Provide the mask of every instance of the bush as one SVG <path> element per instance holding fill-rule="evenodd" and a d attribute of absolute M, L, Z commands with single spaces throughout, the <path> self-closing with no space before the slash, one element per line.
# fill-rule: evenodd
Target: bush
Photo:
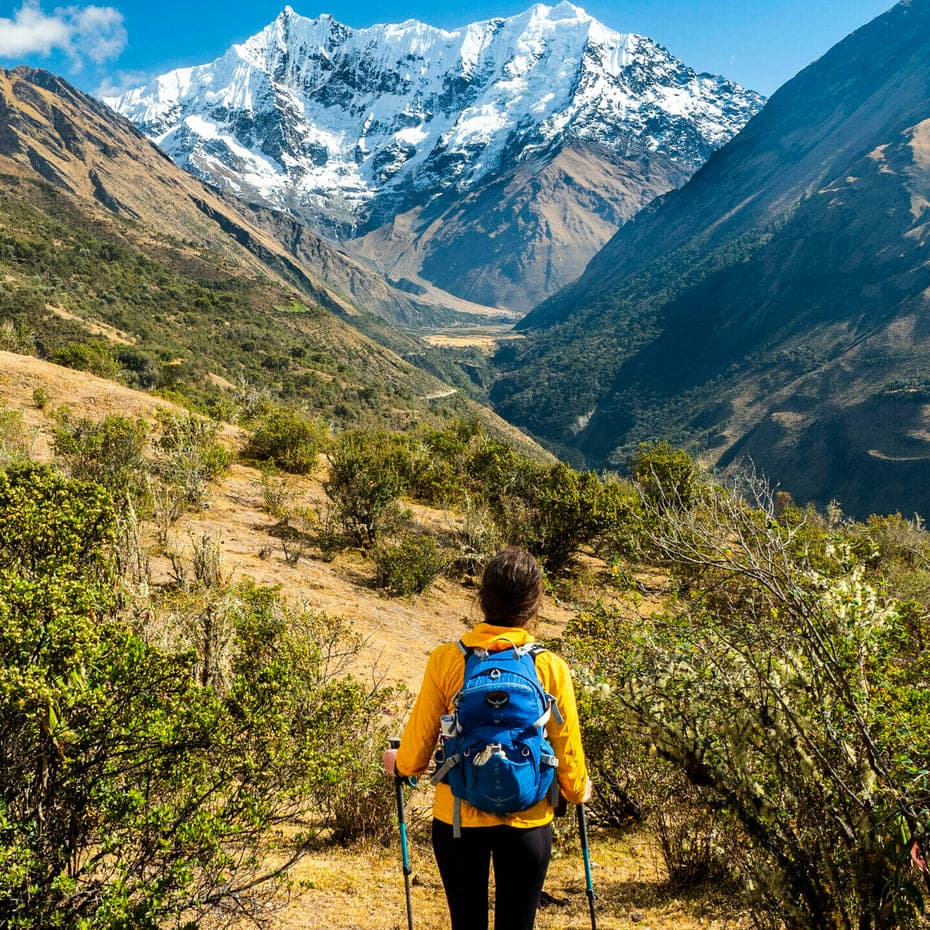
<path fill-rule="evenodd" d="M 120 373 L 120 365 L 114 357 L 110 344 L 103 340 L 92 340 L 87 342 L 74 342 L 66 344 L 52 353 L 50 360 L 57 364 L 74 369 L 88 372 L 100 377 L 112 379 Z"/>
<path fill-rule="evenodd" d="M 511 444 L 488 435 L 479 419 L 472 418 L 458 421 L 443 429 L 423 430 L 410 441 L 408 489 L 412 496 L 427 503 L 442 505 L 454 505 L 466 494 L 475 499 L 481 499 L 496 507 L 503 498 L 519 487 L 527 472 L 532 470 L 536 463 L 516 451 Z"/>
<path fill-rule="evenodd" d="M 387 744 L 388 732 L 383 723 L 388 712 L 396 718 L 409 701 L 404 689 L 381 688 L 368 691 L 357 681 L 343 679 L 331 683 L 326 692 L 326 704 L 317 713 L 316 732 L 325 750 L 324 762 L 315 774 L 312 794 L 322 822 L 331 832 L 331 840 L 344 844 L 361 840 L 375 840 L 385 844 L 394 840 L 396 833 L 396 807 L 393 781 L 384 777 L 381 761 L 382 753 Z"/>
<path fill-rule="evenodd" d="M 10 408 L 0 408 L 0 467 L 7 464 L 28 458 L 32 447 L 33 437 L 26 425 L 21 412 Z"/>
<path fill-rule="evenodd" d="M 309 473 L 316 467 L 318 455 L 325 449 L 328 442 L 328 430 L 322 422 L 307 417 L 287 407 L 277 406 L 259 418 L 244 451 L 245 456 L 261 462 L 269 462 L 287 472 L 299 474 Z"/>
<path fill-rule="evenodd" d="M 149 467 L 143 455 L 148 435 L 148 424 L 143 420 L 108 414 L 100 423 L 86 418 L 73 420 L 66 411 L 54 438 L 54 451 L 65 463 L 72 477 L 84 481 L 92 481 L 106 488 L 116 503 L 122 507 L 128 496 L 137 501 L 145 499 Z"/>
<path fill-rule="evenodd" d="M 7 318 L 0 321 L 0 351 L 6 351 L 19 354 L 31 354 L 35 352 L 35 340 L 34 335 L 24 323 Z"/>
<path fill-rule="evenodd" d="M 376 544 L 380 538 L 399 525 L 400 515 L 397 499 L 405 487 L 404 477 L 408 460 L 407 453 L 402 444 L 389 435 L 360 432 L 349 432 L 342 435 L 329 456 L 330 468 L 324 487 L 333 503 L 333 520 L 350 544 L 368 548 Z"/>
<path fill-rule="evenodd" d="M 294 492 L 289 483 L 287 478 L 275 475 L 264 470 L 261 477 L 262 497 L 262 504 L 264 511 L 275 519 L 287 523 L 294 501 Z"/>
<path fill-rule="evenodd" d="M 48 577 L 63 579 L 77 577 L 97 583 L 107 578 L 109 548 L 114 537 L 115 521 L 110 497 L 104 489 L 92 483 L 68 480 L 58 472 L 31 462 L 21 462 L 9 466 L 0 473 L 0 521 L 5 529 L 0 536 L 0 571 L 9 579 L 11 573 L 32 580 Z"/>
<path fill-rule="evenodd" d="M 480 577 L 486 564 L 504 545 L 503 535 L 487 506 L 482 503 L 473 501 L 471 495 L 465 495 L 464 510 L 461 523 L 453 528 L 450 534 L 453 551 L 448 569 L 461 577 Z"/>
<path fill-rule="evenodd" d="M 161 365 L 155 357 L 133 346 L 117 346 L 113 353 L 116 361 L 121 369 L 122 378 L 129 387 L 145 390 L 153 390 L 159 387 L 162 381 L 162 370 Z"/>
<path fill-rule="evenodd" d="M 660 509 L 688 507 L 693 499 L 697 482 L 697 470 L 694 460 L 683 450 L 673 448 L 667 441 L 653 443 L 641 443 L 627 464 L 629 473 L 648 501 Z"/>
<path fill-rule="evenodd" d="M 155 454 L 154 470 L 162 482 L 178 489 L 185 504 L 191 507 L 202 507 L 206 502 L 207 483 L 225 473 L 229 463 L 229 454 L 217 439 L 219 426 L 216 422 L 189 415 L 162 414 L 159 419 L 160 432 L 154 444 Z"/>
<path fill-rule="evenodd" d="M 409 534 L 394 542 L 383 544 L 376 549 L 375 556 L 376 575 L 375 584 L 393 594 L 401 596 L 423 593 L 445 569 L 448 560 L 433 537 L 426 534 Z"/>
<path fill-rule="evenodd" d="M 669 885 L 677 890 L 693 889 L 707 882 L 732 882 L 732 847 L 741 841 L 738 827 L 722 808 L 709 806 L 681 769 L 655 753 L 650 736 L 614 696 L 608 683 L 586 679 L 579 683 L 578 700 L 586 757 L 595 789 L 594 807 L 599 821 L 618 828 L 643 827 L 653 836 L 664 860 Z M 598 665 L 600 653 L 612 654 L 632 648 L 633 632 L 625 619 L 601 608 L 578 615 L 566 631 L 572 665 L 580 670 Z"/>
<path fill-rule="evenodd" d="M 345 625 L 318 614 L 284 607 L 274 591 L 252 587 L 194 593 L 172 635 L 159 631 L 160 646 L 135 633 L 117 611 L 111 554 L 115 517 L 105 490 L 27 463 L 0 473 L 0 665 L 0 924 L 11 929 L 116 930 L 180 925 L 192 930 L 233 908 L 247 921 L 267 914 L 280 868 L 261 868 L 271 830 L 285 870 L 306 850 L 310 824 L 335 836 L 385 835 L 391 824 L 390 780 L 374 777 L 385 738 L 383 710 L 397 706 L 397 692 L 363 688 L 345 677 L 345 664 L 360 646 Z"/>
<path fill-rule="evenodd" d="M 915 615 L 868 581 L 868 569 L 839 529 L 823 531 L 813 564 L 797 538 L 810 532 L 802 523 L 779 523 L 768 491 L 758 486 L 752 503 L 723 488 L 695 487 L 691 509 L 669 508 L 661 497 L 648 517 L 654 547 L 676 576 L 678 596 L 663 614 L 642 620 L 629 637 L 604 638 L 586 653 L 590 676 L 608 681 L 618 702 L 661 755 L 689 780 L 706 811 L 729 810 L 746 841 L 730 846 L 749 910 L 761 926 L 886 928 L 911 924 L 922 893 L 902 870 L 907 833 L 922 823 L 927 802 L 926 763 L 930 724 L 925 696 L 930 654 L 915 631 Z"/>
<path fill-rule="evenodd" d="M 292 765 L 294 775 L 306 779 L 308 805 L 320 817 L 320 826 L 340 842 L 367 837 L 386 840 L 394 829 L 393 785 L 384 775 L 379 761 L 388 736 L 385 720 L 399 713 L 408 700 L 404 691 L 376 686 L 368 689 L 347 676 L 347 667 L 363 643 L 346 622 L 316 611 L 286 606 L 273 589 L 241 587 L 236 612 L 236 659 L 233 665 L 234 683 L 230 699 L 245 708 L 254 703 L 274 708 L 264 731 L 279 734 L 265 745 L 262 751 L 298 753 L 284 766 L 275 761 L 283 776 Z M 252 734 L 258 745 L 262 735 Z"/>
<path fill-rule="evenodd" d="M 537 555 L 550 572 L 559 573 L 567 569 L 582 546 L 592 543 L 620 518 L 621 496 L 616 493 L 614 486 L 607 486 L 592 472 L 578 472 L 562 463 L 547 467 L 528 468 L 520 490 L 503 499 L 504 518 L 500 522 L 509 527 L 513 539 Z"/>

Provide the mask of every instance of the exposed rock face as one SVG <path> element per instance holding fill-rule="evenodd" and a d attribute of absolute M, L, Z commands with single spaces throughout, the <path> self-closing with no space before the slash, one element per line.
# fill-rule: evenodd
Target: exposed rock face
<path fill-rule="evenodd" d="M 386 269 L 404 268 L 409 281 L 419 277 L 470 298 L 480 278 L 484 303 L 525 309 L 581 272 L 585 263 L 627 217 L 654 196 L 680 184 L 761 107 L 761 97 L 719 77 L 696 74 L 650 39 L 613 32 L 568 2 L 552 7 L 537 5 L 516 17 L 479 22 L 449 33 L 414 21 L 353 31 L 325 15 L 310 21 L 287 8 L 269 27 L 211 64 L 171 72 L 110 102 L 179 163 L 206 180 L 245 199 L 287 211 L 327 235 L 345 240 L 372 234 L 357 250 Z"/>
<path fill-rule="evenodd" d="M 690 446 L 721 467 L 748 458 L 799 498 L 824 504 L 835 498 L 856 515 L 897 510 L 930 515 L 930 329 L 930 2 L 914 0 L 899 5 L 850 36 L 773 95 L 765 109 L 684 186 L 641 211 L 591 262 L 583 277 L 525 318 L 526 344 L 500 360 L 507 370 L 494 393 L 501 411 L 550 443 L 579 452 L 590 462 L 622 463 L 640 440 L 664 437 Z"/>

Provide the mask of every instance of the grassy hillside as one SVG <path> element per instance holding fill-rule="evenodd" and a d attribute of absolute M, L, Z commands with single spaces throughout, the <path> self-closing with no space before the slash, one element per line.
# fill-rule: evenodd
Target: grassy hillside
<path fill-rule="evenodd" d="M 204 410 L 232 417 L 235 406 L 244 407 L 262 397 L 291 403 L 338 426 L 364 423 L 388 425 L 438 420 L 473 410 L 509 432 L 505 424 L 467 399 L 455 383 L 476 391 L 475 385 L 438 351 L 388 326 L 376 316 L 357 316 L 354 327 L 301 292 L 261 270 L 244 268 L 231 256 L 151 230 L 66 196 L 45 181 L 4 174 L 0 191 L 0 318 L 5 348 L 29 352 L 150 390 L 174 392 Z M 450 376 L 452 386 L 400 357 L 406 353 L 422 365 Z M 359 326 L 370 331 L 391 349 L 361 333 Z"/>
<path fill-rule="evenodd" d="M 480 400 L 485 396 L 481 374 L 388 323 L 383 317 L 423 322 L 410 300 L 309 232 L 266 211 L 252 212 L 228 201 L 169 161 L 124 119 L 49 73 L 21 68 L 0 74 L 0 105 L 5 123 L 0 143 L 0 209 L 4 240 L 0 286 L 2 318 L 21 331 L 7 346 L 30 351 L 48 354 L 91 335 L 124 342 L 119 367 L 146 369 L 142 381 L 153 382 L 153 371 L 170 362 L 190 390 L 215 398 L 218 378 L 237 384 L 244 378 L 282 398 L 300 395 L 310 408 L 339 423 L 390 417 L 399 409 L 426 413 L 435 406 L 462 410 L 461 396 L 437 405 L 422 399 L 461 394 Z M 212 388 L 202 382 L 207 369 L 213 370 Z M 73 363 L 89 350 L 70 350 Z"/>
<path fill-rule="evenodd" d="M 99 374 L 119 375 L 137 387 L 178 389 L 202 403 L 223 404 L 224 392 L 218 381 L 266 390 L 277 396 L 301 401 L 321 415 L 352 422 L 368 414 L 388 420 L 399 409 L 421 412 L 428 409 L 421 396 L 440 390 L 440 383 L 403 362 L 291 288 L 255 271 L 246 274 L 228 258 L 139 228 L 61 197 L 51 185 L 6 175 L 0 195 L 0 313 L 22 349 L 32 342 L 37 353 L 94 369 Z M 96 341 L 96 351 L 75 348 Z M 144 235 L 148 239 L 143 249 L 136 240 Z"/>

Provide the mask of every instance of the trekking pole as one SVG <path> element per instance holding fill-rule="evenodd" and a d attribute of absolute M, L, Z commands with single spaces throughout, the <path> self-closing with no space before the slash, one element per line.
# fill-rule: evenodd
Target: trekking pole
<path fill-rule="evenodd" d="M 588 900 L 592 930 L 596 930 L 595 895 L 593 884 L 588 839 L 585 805 L 582 803 L 577 805 L 577 817 L 584 862 L 586 885 L 586 893 Z"/>
<path fill-rule="evenodd" d="M 411 880 L 412 868 L 410 864 L 409 857 L 403 790 L 405 778 L 395 775 L 394 779 L 397 808 L 397 815 L 401 842 L 402 858 L 402 865 L 405 883 L 406 909 L 407 914 L 408 930 L 414 930 L 411 895 Z M 400 739 L 396 737 L 389 737 L 389 748 L 396 749 L 400 747 Z"/>

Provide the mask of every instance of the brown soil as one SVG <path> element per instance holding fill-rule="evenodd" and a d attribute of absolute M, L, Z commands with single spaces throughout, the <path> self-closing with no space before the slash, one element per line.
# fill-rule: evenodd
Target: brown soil
<path fill-rule="evenodd" d="M 323 927 L 338 930 L 406 930 L 405 894 L 399 846 L 389 848 L 339 849 L 315 854 L 295 869 L 294 879 L 299 886 L 275 922 L 277 930 L 316 930 Z M 748 926 L 737 913 L 720 916 L 730 909 L 712 890 L 700 896 L 679 896 L 667 888 L 662 870 L 649 839 L 634 834 L 617 840 L 593 835 L 590 840 L 597 926 L 603 930 L 624 930 L 636 927 L 645 930 L 740 930 Z M 536 921 L 536 930 L 587 930 L 591 925 L 582 857 L 575 830 L 560 826 L 565 835 L 558 837 L 544 892 L 544 902 Z M 413 873 L 411 896 L 416 930 L 446 930 L 448 919 L 441 883 L 427 843 L 415 842 L 410 850 Z"/>

